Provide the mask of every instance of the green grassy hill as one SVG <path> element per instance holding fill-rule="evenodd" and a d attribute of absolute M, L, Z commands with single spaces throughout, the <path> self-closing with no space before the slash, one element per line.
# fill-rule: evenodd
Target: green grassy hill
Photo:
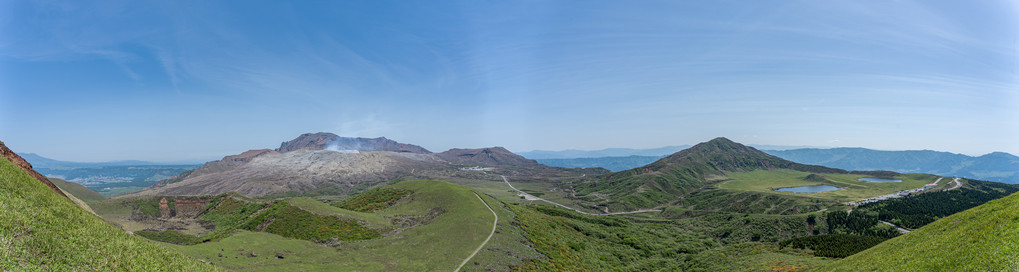
<path fill-rule="evenodd" d="M 0 211 L 0 255 L 0 270 L 57 271 L 209 271 L 215 268 L 175 252 L 169 251 L 141 238 L 134 237 L 106 223 L 98 217 L 76 206 L 35 179 L 6 159 L 0 159 Z"/>
<path fill-rule="evenodd" d="M 318 242 L 337 241 L 356 241 L 378 238 L 393 228 L 387 224 L 379 224 L 377 218 L 369 214 L 350 213 L 341 215 L 317 213 L 296 204 L 305 203 L 301 201 L 279 200 L 255 200 L 233 192 L 214 196 L 171 197 L 157 196 L 118 198 L 94 203 L 98 212 L 105 219 L 139 235 L 157 241 L 187 245 L 220 240 L 231 235 L 236 231 L 241 230 L 272 233 L 286 237 Z M 367 227 L 369 221 L 375 223 Z"/>
<path fill-rule="evenodd" d="M 88 203 L 100 201 L 107 199 L 102 195 L 80 184 L 63 180 L 62 179 L 50 178 L 49 180 L 56 185 L 62 190 L 78 198 L 79 199 Z"/>
<path fill-rule="evenodd" d="M 385 187 L 397 192 L 410 192 L 398 201 L 385 197 L 378 198 L 392 206 L 374 205 L 377 210 L 362 212 L 348 210 L 328 205 L 310 198 L 293 198 L 277 201 L 295 209 L 286 213 L 272 213 L 270 208 L 266 213 L 276 217 L 261 232 L 253 232 L 248 228 L 239 228 L 223 239 L 192 245 L 163 244 L 195 258 L 204 259 L 229 270 L 259 271 L 383 271 L 428 271 L 453 270 L 483 242 L 491 230 L 493 216 L 471 189 L 446 182 L 430 180 L 412 180 Z M 320 243 L 297 236 L 288 236 L 286 230 L 308 229 L 298 224 L 303 221 L 285 217 L 301 210 L 315 216 L 355 220 L 366 227 L 379 231 L 380 236 L 362 241 L 327 241 Z M 481 197 L 495 207 L 499 202 L 486 196 Z M 351 199 L 365 200 L 367 195 L 351 197 Z M 273 231 L 273 225 L 279 223 L 283 227 Z M 369 191 L 369 195 L 379 191 Z"/>
<path fill-rule="evenodd" d="M 724 138 L 717 138 L 707 142 L 698 144 L 645 166 L 596 177 L 594 181 L 576 186 L 577 196 L 589 201 L 603 203 L 614 210 L 623 210 L 654 207 L 671 202 L 680 197 L 726 179 L 727 173 L 752 171 L 762 169 L 788 169 L 816 173 L 843 173 L 847 171 L 819 166 L 806 165 L 790 162 Z"/>
<path fill-rule="evenodd" d="M 814 258 L 804 251 L 789 249 L 780 249 L 775 245 L 756 242 L 745 243 L 738 241 L 728 244 L 720 243 L 719 239 L 710 236 L 704 227 L 647 218 L 623 216 L 600 216 L 584 215 L 556 207 L 511 205 L 508 207 L 517 214 L 516 218 L 528 239 L 544 257 L 529 260 L 518 270 L 527 271 L 794 271 L 831 262 L 826 259 Z M 747 224 L 738 227 L 738 229 L 750 228 Z"/>
<path fill-rule="evenodd" d="M 818 271 L 1019 271 L 1019 227 L 1019 194 L 1014 194 L 1006 197 L 988 202 L 980 206 L 940 219 L 917 230 L 882 243 L 874 247 L 826 266 L 819 267 Z"/>
<path fill-rule="evenodd" d="M 893 193 L 899 191 L 920 188 L 927 184 L 932 183 L 936 180 L 937 176 L 922 174 L 907 174 L 890 177 L 902 181 L 878 183 L 858 180 L 872 175 L 837 173 L 815 174 L 787 169 L 778 169 L 776 170 L 757 170 L 746 172 L 732 173 L 728 175 L 729 180 L 719 183 L 717 188 L 736 191 L 749 191 L 792 196 L 806 196 L 843 202 L 848 202 Z M 830 185 L 843 189 L 816 193 L 803 194 L 805 193 L 781 192 L 774 190 L 781 188 L 814 185 Z M 939 188 L 946 187 L 951 179 L 941 181 Z"/>

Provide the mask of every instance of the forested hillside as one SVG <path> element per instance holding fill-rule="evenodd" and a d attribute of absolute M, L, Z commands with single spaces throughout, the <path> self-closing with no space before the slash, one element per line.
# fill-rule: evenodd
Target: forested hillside
<path fill-rule="evenodd" d="M 1019 195 L 1013 194 L 1006 197 L 988 202 L 975 208 L 942 218 L 921 228 L 829 265 L 820 267 L 815 271 L 1014 271 L 1019 269 L 1019 261 L 1016 257 L 1019 251 L 1016 239 L 1019 235 Z"/>

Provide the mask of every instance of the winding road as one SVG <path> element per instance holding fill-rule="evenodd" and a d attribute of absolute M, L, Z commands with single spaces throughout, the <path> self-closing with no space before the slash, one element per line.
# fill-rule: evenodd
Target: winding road
<path fill-rule="evenodd" d="M 962 184 L 959 177 L 955 177 L 952 182 L 953 182 L 955 183 L 954 187 L 948 189 L 946 190 L 951 190 L 958 189 Z"/>
<path fill-rule="evenodd" d="M 487 202 L 486 202 L 475 192 L 476 197 L 486 206 L 495 217 L 493 224 L 492 230 L 489 235 L 481 245 L 468 257 L 454 270 L 454 272 L 458 271 L 471 259 L 486 245 L 495 233 L 498 221 L 498 216 L 490 206 Z"/>
<path fill-rule="evenodd" d="M 595 214 L 586 212 L 554 202 L 538 197 L 531 195 L 520 190 L 514 187 L 508 180 L 504 175 L 500 175 L 506 184 L 511 188 L 516 191 L 525 196 L 526 199 L 530 199 L 543 201 L 563 208 L 571 210 L 575 212 L 587 215 L 595 215 L 599 216 L 604 215 L 611 215 L 630 214 L 650 212 L 660 212 L 660 209 L 644 209 L 632 211 L 607 213 Z"/>
<path fill-rule="evenodd" d="M 910 230 L 900 227 L 892 223 L 884 221 L 878 221 L 881 223 L 894 227 L 902 234 L 909 233 L 910 231 Z"/>
<path fill-rule="evenodd" d="M 879 220 L 881 223 L 892 226 L 893 226 L 900 231 L 899 232 L 904 234 L 908 233 L 913 230 L 911 230 L 901 227 L 891 222 Z M 954 185 L 950 184 L 951 188 L 946 188 L 945 191 L 951 191 L 951 189 L 956 189 L 962 186 L 962 181 L 959 180 L 959 177 L 956 177 L 951 180 L 956 183 Z M 936 182 L 941 182 L 943 177 L 938 177 L 937 180 L 934 180 L 934 184 L 938 183 Z M 851 214 L 854 210 L 848 210 Z"/>

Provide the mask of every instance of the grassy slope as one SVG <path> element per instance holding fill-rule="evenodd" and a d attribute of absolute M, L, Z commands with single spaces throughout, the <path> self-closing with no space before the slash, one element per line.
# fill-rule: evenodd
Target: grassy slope
<path fill-rule="evenodd" d="M 776 170 L 757 170 L 749 172 L 731 173 L 727 176 L 732 179 L 719 184 L 720 189 L 743 191 L 751 191 L 786 195 L 805 196 L 834 200 L 841 202 L 846 202 L 888 194 L 903 190 L 919 188 L 926 184 L 935 182 L 937 176 L 920 174 L 908 174 L 895 177 L 903 182 L 875 183 L 857 180 L 868 175 L 842 174 L 818 174 L 827 178 L 827 182 L 809 181 L 803 179 L 811 173 L 784 169 Z M 844 189 L 817 193 L 804 193 L 778 192 L 773 189 L 802 186 L 810 186 L 812 185 L 831 185 Z M 950 179 L 941 181 L 940 186 L 946 186 Z"/>
<path fill-rule="evenodd" d="M 492 215 L 469 188 L 439 181 L 417 180 L 390 185 L 396 188 L 414 191 L 407 199 L 379 212 L 364 214 L 359 217 L 378 223 L 373 217 L 383 218 L 401 215 L 427 215 L 434 207 L 446 211 L 425 225 L 406 229 L 392 236 L 363 242 L 343 243 L 334 248 L 307 241 L 284 238 L 276 235 L 243 231 L 219 241 L 191 246 L 164 245 L 182 250 L 193 257 L 209 260 L 217 265 L 233 270 L 258 271 L 300 270 L 315 271 L 359 270 L 364 271 L 396 270 L 401 271 L 423 271 L 452 270 L 486 238 L 491 228 Z M 350 212 L 323 205 L 312 205 L 310 199 L 297 199 L 290 202 L 318 213 L 329 214 L 345 214 Z M 284 254 L 283 260 L 273 257 L 278 253 Z M 250 257 L 250 252 L 255 252 L 258 257 Z"/>
<path fill-rule="evenodd" d="M 745 243 L 723 246 L 701 232 L 689 231 L 686 226 L 679 226 L 666 223 L 635 222 L 615 216 L 585 216 L 558 208 L 536 208 L 520 205 L 509 206 L 516 212 L 519 223 L 526 232 L 526 236 L 545 257 L 529 260 L 521 270 L 528 271 L 762 271 L 789 271 L 811 267 L 830 262 L 826 259 L 814 258 L 799 250 L 780 250 L 777 246 L 759 243 Z"/>
<path fill-rule="evenodd" d="M 57 186 L 57 188 L 61 190 L 61 192 L 77 206 L 91 213 L 95 214 L 95 212 L 85 200 L 83 200 L 69 190 L 77 191 L 74 193 L 83 193 L 88 194 L 84 191 L 80 191 L 80 189 L 91 191 L 84 187 L 77 188 L 65 181 L 57 179 L 47 179 L 52 183 Z"/>
<path fill-rule="evenodd" d="M 463 271 L 517 271 L 517 267 L 524 265 L 524 260 L 542 257 L 527 241 L 524 230 L 519 227 L 518 215 L 512 211 L 507 203 L 495 199 L 487 195 L 480 195 L 485 200 L 499 216 L 496 232 L 483 250 L 479 251 L 477 255 L 460 270 Z"/>
<path fill-rule="evenodd" d="M 92 202 L 88 204 L 94 211 L 106 221 L 121 228 L 126 231 L 132 232 L 142 230 L 150 227 L 151 226 L 127 219 L 132 215 L 133 208 L 129 205 L 125 205 L 124 201 L 133 201 L 137 199 L 133 198 L 115 198 L 113 199 L 108 199 L 96 202 Z"/>
<path fill-rule="evenodd" d="M 0 211 L 0 264 L 0 270 L 14 269 L 59 271 L 66 270 L 171 271 L 197 271 L 214 270 L 214 268 L 179 254 L 162 249 L 140 238 L 133 237 L 74 205 L 52 191 L 7 160 L 0 160 Z"/>
<path fill-rule="evenodd" d="M 305 210 L 322 215 L 329 215 L 356 220 L 364 223 L 368 226 L 374 228 L 385 228 L 390 227 L 388 220 L 379 214 L 363 212 L 359 212 L 341 209 L 307 197 L 296 197 L 287 199 L 288 202 Z"/>
<path fill-rule="evenodd" d="M 722 138 L 717 138 L 707 142 L 698 144 L 688 149 L 675 153 L 648 165 L 634 169 L 593 177 L 591 182 L 575 186 L 578 198 L 608 206 L 612 210 L 628 210 L 655 207 L 672 202 L 677 199 L 704 188 L 712 186 L 724 179 L 727 173 L 751 171 L 761 169 L 788 169 L 818 173 L 845 173 L 844 170 L 795 163 L 772 156 L 750 147 Z"/>
<path fill-rule="evenodd" d="M 887 241 L 867 250 L 818 269 L 822 271 L 1019 271 L 1019 235 L 1019 194 L 1014 194 L 1006 197 L 988 202 L 983 205 L 941 219 L 912 232 Z"/>
<path fill-rule="evenodd" d="M 50 178 L 49 180 L 56 185 L 62 190 L 69 193 L 82 200 L 89 203 L 99 201 L 105 200 L 107 198 L 102 195 L 84 186 L 77 183 L 65 181 L 60 179 Z"/>

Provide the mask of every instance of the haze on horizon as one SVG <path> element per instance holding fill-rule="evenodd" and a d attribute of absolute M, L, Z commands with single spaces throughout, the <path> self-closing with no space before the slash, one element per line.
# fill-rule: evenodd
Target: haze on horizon
<path fill-rule="evenodd" d="M 350 137 L 384 137 L 438 151 L 456 147 L 504 146 L 512 151 L 656 147 L 703 142 L 719 136 L 747 144 L 862 147 L 885 150 L 934 150 L 975 155 L 1001 151 L 1019 155 L 1019 52 L 1019 1 L 799 1 L 679 3 L 675 2 L 520 2 L 434 1 L 414 3 L 384 1 L 307 3 L 178 1 L 162 3 L 123 1 L 88 3 L 73 1 L 0 1 L 0 139 L 13 149 L 68 161 L 148 160 L 153 161 L 209 160 L 251 149 L 272 148 L 303 133 L 324 131 Z"/>

